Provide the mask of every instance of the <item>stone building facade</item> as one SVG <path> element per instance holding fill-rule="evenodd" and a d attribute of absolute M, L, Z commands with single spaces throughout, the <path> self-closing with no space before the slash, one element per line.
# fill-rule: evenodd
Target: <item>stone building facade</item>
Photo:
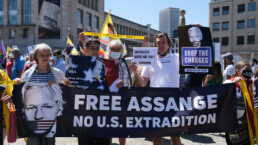
<path fill-rule="evenodd" d="M 40 17 L 40 11 L 42 7 L 43 0 L 0 0 L 0 40 L 3 40 L 5 46 L 9 46 L 16 45 L 22 50 L 21 53 L 25 54 L 29 53 L 27 47 L 40 43 L 46 43 L 50 45 L 53 49 L 63 49 L 66 45 L 68 35 L 76 46 L 78 39 L 78 34 L 83 31 L 92 32 L 101 32 L 102 27 L 106 18 L 107 14 L 104 10 L 104 0 L 44 0 L 53 4 L 57 4 L 60 8 L 60 35 L 55 35 L 45 36 L 45 33 L 42 34 L 41 25 L 39 21 Z M 114 15 L 111 15 L 116 29 L 118 34 L 133 35 L 140 35 L 144 36 L 149 34 L 151 42 L 153 42 L 153 36 L 159 33 L 159 31 L 152 29 L 148 29 L 148 26 L 144 26 L 136 23 Z M 142 40 L 136 40 L 122 39 L 123 43 L 125 42 L 126 46 L 130 49 L 134 46 L 142 46 Z M 129 54 L 131 51 L 129 49 Z"/>
<path fill-rule="evenodd" d="M 78 32 L 83 31 L 89 31 L 100 32 L 103 24 L 104 18 L 104 0 L 60 0 L 60 38 L 51 38 L 43 39 L 39 38 L 39 0 L 0 0 L 0 39 L 4 41 L 5 46 L 9 46 L 16 45 L 22 50 L 21 53 L 23 54 L 27 53 L 27 46 L 34 45 L 40 43 L 46 43 L 50 45 L 53 49 L 62 49 L 66 46 L 67 36 L 69 35 L 73 41 L 75 46 L 77 42 L 77 36 Z M 87 15 L 91 15 L 91 19 L 87 19 Z M 98 19 L 96 23 L 95 18 Z M 25 18 L 27 15 L 27 19 Z M 97 28 L 94 26 L 98 26 Z M 52 0 L 45 0 L 48 1 Z"/>
<path fill-rule="evenodd" d="M 239 55 L 242 59 L 246 60 L 250 60 L 251 56 L 257 59 L 258 57 L 258 19 L 257 0 L 211 0 L 209 7 L 209 23 L 211 30 L 212 37 L 214 42 L 219 42 L 221 45 L 221 53 L 231 52 L 235 55 Z"/>

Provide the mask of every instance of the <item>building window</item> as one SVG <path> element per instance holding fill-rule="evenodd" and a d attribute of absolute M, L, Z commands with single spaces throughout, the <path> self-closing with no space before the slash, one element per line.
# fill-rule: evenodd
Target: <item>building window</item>
<path fill-rule="evenodd" d="M 248 3 L 248 11 L 255 11 L 256 9 L 256 2 L 251 2 L 253 3 Z"/>
<path fill-rule="evenodd" d="M 222 37 L 222 46 L 227 46 L 228 44 L 228 37 Z"/>
<path fill-rule="evenodd" d="M 30 24 L 31 22 L 31 0 L 23 0 L 23 24 Z"/>
<path fill-rule="evenodd" d="M 220 8 L 214 8 L 213 11 L 213 16 L 219 16 L 220 14 Z"/>
<path fill-rule="evenodd" d="M 3 0 L 0 0 L 0 25 L 3 25 L 4 24 L 3 20 L 4 22 L 4 18 L 3 7 Z"/>
<path fill-rule="evenodd" d="M 237 24 L 237 29 L 244 29 L 245 25 L 245 21 L 243 20 L 239 20 Z"/>
<path fill-rule="evenodd" d="M 27 28 L 23 28 L 23 38 L 26 39 L 28 38 L 29 29 Z"/>
<path fill-rule="evenodd" d="M 91 8 L 95 8 L 93 6 L 93 0 L 90 0 L 90 4 L 89 2 Z"/>
<path fill-rule="evenodd" d="M 250 44 L 255 44 L 255 35 L 249 35 L 247 38 L 247 43 Z"/>
<path fill-rule="evenodd" d="M 255 19 L 248 19 L 248 28 L 254 28 L 255 26 Z"/>
<path fill-rule="evenodd" d="M 213 38 L 213 42 L 215 43 L 219 43 L 219 38 Z"/>
<path fill-rule="evenodd" d="M 229 22 L 223 22 L 222 25 L 222 30 L 228 30 L 229 28 Z"/>
<path fill-rule="evenodd" d="M 222 15 L 228 15 L 229 13 L 229 6 L 226 6 L 222 8 Z"/>
<path fill-rule="evenodd" d="M 238 13 L 242 13 L 245 12 L 245 4 L 242 4 L 238 5 Z"/>
<path fill-rule="evenodd" d="M 85 3 L 85 5 L 89 7 L 90 3 L 89 5 L 89 0 L 86 0 Z"/>
<path fill-rule="evenodd" d="M 13 28 L 9 29 L 9 37 L 10 39 L 14 39 L 15 37 L 15 29 L 11 29 Z"/>
<path fill-rule="evenodd" d="M 95 2 L 94 7 L 95 10 L 98 10 L 98 0 L 93 1 Z"/>
<path fill-rule="evenodd" d="M 17 23 L 17 0 L 9 0 L 9 7 L 8 5 L 9 11 L 9 18 L 8 21 L 9 19 L 9 24 L 12 25 L 16 25 Z"/>
<path fill-rule="evenodd" d="M 244 43 L 244 36 L 237 36 L 237 45 L 243 45 Z"/>
<path fill-rule="evenodd" d="M 78 24 L 82 24 L 82 10 L 79 10 L 78 8 L 77 13 L 77 22 Z"/>
<path fill-rule="evenodd" d="M 213 23 L 213 31 L 219 31 L 220 28 L 218 27 L 220 27 L 219 24 L 220 23 Z"/>
<path fill-rule="evenodd" d="M 91 14 L 87 13 L 86 16 L 86 24 L 87 26 L 91 26 L 91 21 L 92 17 L 91 19 Z"/>
<path fill-rule="evenodd" d="M 94 18 L 94 28 L 97 29 L 99 28 L 99 19 L 96 15 Z"/>

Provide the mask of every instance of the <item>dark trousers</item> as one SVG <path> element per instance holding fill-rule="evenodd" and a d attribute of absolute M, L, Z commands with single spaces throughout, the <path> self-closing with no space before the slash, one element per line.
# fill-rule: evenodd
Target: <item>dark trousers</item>
<path fill-rule="evenodd" d="M 55 145 L 55 138 L 50 138 L 36 137 L 29 137 L 31 138 L 27 138 L 27 145 Z"/>
<path fill-rule="evenodd" d="M 110 145 L 110 138 L 90 138 L 78 137 L 78 139 L 79 145 Z"/>

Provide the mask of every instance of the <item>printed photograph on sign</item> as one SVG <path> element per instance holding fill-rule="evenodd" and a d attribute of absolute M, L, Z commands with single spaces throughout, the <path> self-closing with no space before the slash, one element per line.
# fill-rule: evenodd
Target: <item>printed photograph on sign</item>
<path fill-rule="evenodd" d="M 192 25 L 188 25 L 190 26 L 182 26 L 178 27 L 179 39 L 179 45 L 180 67 L 180 74 L 193 74 L 191 73 L 213 74 L 214 72 L 212 66 L 214 62 L 214 54 L 211 36 L 210 29 L 207 27 L 199 27 Z"/>
<path fill-rule="evenodd" d="M 21 92 L 22 102 L 21 108 L 23 126 L 20 126 L 22 129 L 27 131 L 25 132 L 31 136 L 37 136 L 52 137 L 56 134 L 57 130 L 57 119 L 62 115 L 64 102 L 62 96 L 62 92 L 58 84 L 47 85 L 49 84 L 47 83 L 38 83 L 28 82 L 23 85 Z"/>
<path fill-rule="evenodd" d="M 61 0 L 39 0 L 39 21 L 38 38 L 41 39 L 58 39 L 60 38 L 61 14 L 61 10 L 60 6 L 61 4 Z"/>
<path fill-rule="evenodd" d="M 70 56 L 69 60 L 68 71 L 68 75 L 67 77 L 70 81 L 73 87 L 78 87 L 80 88 L 94 90 L 94 89 L 99 90 L 108 90 L 106 79 L 105 65 L 103 61 L 95 57 L 83 56 Z"/>
<path fill-rule="evenodd" d="M 134 47 L 133 50 L 133 59 L 137 66 L 152 66 L 157 60 L 157 48 L 155 47 Z"/>

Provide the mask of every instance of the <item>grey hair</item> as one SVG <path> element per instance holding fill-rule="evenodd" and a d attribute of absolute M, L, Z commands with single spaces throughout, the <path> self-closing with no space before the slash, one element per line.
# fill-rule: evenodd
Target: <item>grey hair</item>
<path fill-rule="evenodd" d="M 37 64 L 38 62 L 38 61 L 36 57 L 37 57 L 38 50 L 44 50 L 50 53 L 50 56 L 52 51 L 52 50 L 50 46 L 44 43 L 40 43 L 39 45 L 38 43 L 33 51 L 34 55 L 33 56 L 35 61 L 36 59 Z"/>
<path fill-rule="evenodd" d="M 123 44 L 118 40 L 112 40 L 107 47 L 107 50 L 106 50 L 104 58 L 107 59 L 112 59 L 110 55 L 111 53 L 111 49 L 116 46 L 120 47 L 121 49 L 120 53 L 120 57 L 123 57 L 124 55 L 124 51 L 125 49 Z"/>
<path fill-rule="evenodd" d="M 191 36 L 189 35 L 192 30 L 193 32 L 194 28 L 200 36 L 201 41 L 203 38 L 202 32 L 201 31 L 198 27 L 194 26 L 188 29 L 188 34 L 189 38 Z"/>
<path fill-rule="evenodd" d="M 39 88 L 43 94 L 43 96 L 49 95 L 53 97 L 55 101 L 58 105 L 59 111 L 58 116 L 61 116 L 63 111 L 63 104 L 65 103 L 62 97 L 62 92 L 59 85 L 57 84 L 48 85 L 48 83 L 38 83 L 32 82 L 28 82 L 24 84 L 22 88 L 22 95 L 23 105 L 25 101 L 25 99 L 26 91 L 32 88 Z M 36 94 L 35 97 L 37 97 Z"/>

